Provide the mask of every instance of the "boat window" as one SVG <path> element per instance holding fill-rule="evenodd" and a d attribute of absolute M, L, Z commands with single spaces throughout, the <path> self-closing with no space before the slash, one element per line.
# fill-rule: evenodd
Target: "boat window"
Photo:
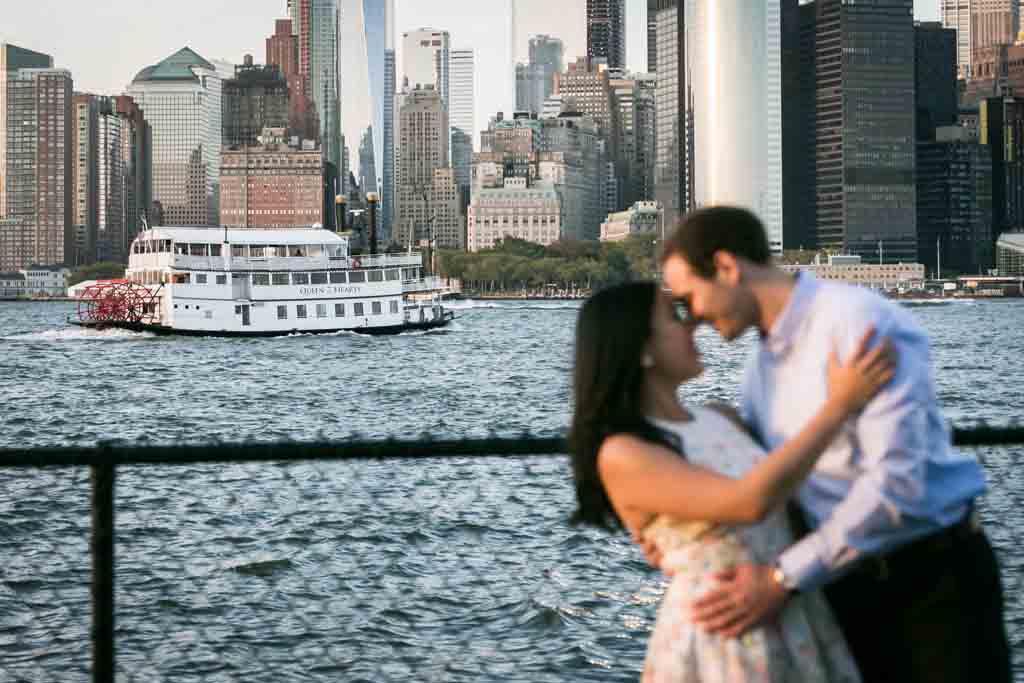
<path fill-rule="evenodd" d="M 272 273 L 272 285 L 289 285 L 289 273 Z"/>
<path fill-rule="evenodd" d="M 399 313 L 399 302 L 394 300 L 390 302 L 390 313 L 395 314 Z"/>
<path fill-rule="evenodd" d="M 207 284 L 208 278 L 207 274 L 203 273 L 194 273 L 195 279 L 195 284 Z"/>
<path fill-rule="evenodd" d="M 403 268 L 402 271 L 402 279 L 407 281 L 416 279 L 416 268 Z"/>
<path fill-rule="evenodd" d="M 372 270 L 368 272 L 370 282 L 382 282 L 384 279 L 384 275 L 383 271 L 379 270 Z"/>
<path fill-rule="evenodd" d="M 292 284 L 297 285 L 309 285 L 309 273 L 292 273 Z"/>
<path fill-rule="evenodd" d="M 310 283 L 314 285 L 327 284 L 328 280 L 327 272 L 315 272 L 310 274 Z"/>
<path fill-rule="evenodd" d="M 220 257 L 222 254 L 222 244 L 211 244 L 210 247 L 210 257 Z"/>
<path fill-rule="evenodd" d="M 190 244 L 189 247 L 189 256 L 207 256 L 208 252 L 207 249 L 209 245 L 203 244 Z"/>
<path fill-rule="evenodd" d="M 344 246 L 339 245 L 329 245 L 328 248 L 328 254 L 330 258 L 344 258 L 346 255 Z"/>
<path fill-rule="evenodd" d="M 349 273 L 349 283 L 362 283 L 366 281 L 366 276 L 365 272 L 359 271 L 354 271 Z"/>
<path fill-rule="evenodd" d="M 250 258 L 262 258 L 266 257 L 267 251 L 268 248 L 264 245 L 250 245 Z"/>
<path fill-rule="evenodd" d="M 173 273 L 173 283 L 178 284 L 187 284 L 189 281 L 189 273 Z"/>
<path fill-rule="evenodd" d="M 376 301 L 371 303 L 371 310 L 373 315 L 378 315 L 382 314 L 382 302 Z"/>
<path fill-rule="evenodd" d="M 297 318 L 303 319 L 307 318 L 307 305 L 296 305 L 296 312 Z"/>
<path fill-rule="evenodd" d="M 287 311 L 287 305 L 278 305 L 277 308 L 277 320 L 284 320 L 288 318 Z"/>
<path fill-rule="evenodd" d="M 328 311 L 327 304 L 317 304 L 316 307 L 317 318 L 324 318 L 328 317 Z"/>
<path fill-rule="evenodd" d="M 252 284 L 255 286 L 266 286 L 270 285 L 270 273 L 252 273 Z"/>
<path fill-rule="evenodd" d="M 293 257 L 306 257 L 306 247 L 302 246 L 291 246 L 289 249 L 289 255 Z"/>
<path fill-rule="evenodd" d="M 386 271 L 386 280 L 390 281 L 400 280 L 400 271 L 397 269 L 390 269 Z"/>
<path fill-rule="evenodd" d="M 364 305 L 361 303 L 355 303 L 353 307 L 354 309 L 354 315 L 358 317 L 364 315 Z"/>
<path fill-rule="evenodd" d="M 323 245 L 310 245 L 306 248 L 307 250 L 307 256 L 312 257 L 321 257 L 323 254 Z"/>
<path fill-rule="evenodd" d="M 267 247 L 268 251 L 267 255 L 274 257 L 287 257 L 287 247 L 278 245 Z"/>
<path fill-rule="evenodd" d="M 345 304 L 341 303 L 336 303 L 334 307 L 335 311 L 335 317 L 345 317 Z"/>
<path fill-rule="evenodd" d="M 221 274 L 216 276 L 216 284 L 219 285 L 225 285 L 227 282 L 227 276 L 223 274 Z"/>
<path fill-rule="evenodd" d="M 188 255 L 188 244 L 184 243 L 177 243 L 174 247 L 174 253 L 178 255 Z"/>
<path fill-rule="evenodd" d="M 331 284 L 344 284 L 346 281 L 346 273 L 343 271 L 333 271 L 329 273 L 330 279 Z"/>
<path fill-rule="evenodd" d="M 247 245 L 232 245 L 232 256 L 236 258 L 247 258 Z"/>

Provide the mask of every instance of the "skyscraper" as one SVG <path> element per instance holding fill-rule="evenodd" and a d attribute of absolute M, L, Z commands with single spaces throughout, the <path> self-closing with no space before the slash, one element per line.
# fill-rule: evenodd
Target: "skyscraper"
<path fill-rule="evenodd" d="M 288 84 L 290 103 L 290 121 L 289 126 L 295 134 L 302 138 L 319 139 L 319 128 L 309 94 L 305 89 L 309 84 L 302 76 L 299 66 L 298 36 L 293 32 L 293 24 L 291 19 L 275 21 L 275 34 L 266 39 L 266 64 L 277 66 Z"/>
<path fill-rule="evenodd" d="M 692 164 L 688 154 L 692 148 L 689 144 L 691 118 L 689 112 L 690 91 L 686 73 L 685 57 L 686 53 L 685 10 L 681 0 L 657 0 L 656 13 L 657 76 L 655 102 L 656 145 L 655 160 L 655 198 L 663 208 L 665 224 L 672 226 L 691 206 L 690 180 L 692 176 Z"/>
<path fill-rule="evenodd" d="M 291 118 L 290 87 L 277 65 L 254 65 L 251 55 L 246 55 L 243 65 L 234 68 L 234 78 L 224 81 L 222 88 L 222 145 L 231 147 L 257 144 L 259 135 L 264 128 L 288 128 Z"/>
<path fill-rule="evenodd" d="M 344 154 L 341 148 L 341 123 L 338 70 L 339 62 L 339 13 L 338 0 L 293 0 L 294 9 L 299 21 L 298 33 L 299 70 L 306 91 L 314 104 L 323 151 L 326 159 L 341 171 Z M 339 173 L 344 183 L 348 173 Z"/>
<path fill-rule="evenodd" d="M 385 66 L 383 116 L 383 178 L 382 217 L 380 238 L 385 244 L 391 240 L 394 216 L 395 198 L 395 127 L 396 55 L 394 49 L 386 49 L 385 54 Z"/>
<path fill-rule="evenodd" d="M 448 32 L 425 28 L 403 33 L 403 72 L 402 89 L 414 90 L 418 87 L 432 86 L 440 96 L 443 104 L 449 108 L 450 50 L 450 37 Z"/>
<path fill-rule="evenodd" d="M 6 144 L 3 170 L 6 182 L 4 235 L 0 237 L 0 270 L 18 270 L 33 264 L 47 265 L 72 264 L 75 247 L 72 206 L 69 199 L 72 182 L 72 79 L 69 70 L 48 68 L 17 68 L 16 64 L 50 61 L 47 56 L 3 45 L 0 50 L 8 60 L 5 71 L 6 89 Z"/>
<path fill-rule="evenodd" d="M 53 60 L 51 56 L 15 46 L 7 43 L 0 43 L 0 168 L 6 177 L 8 173 L 7 140 L 8 125 L 7 94 L 7 82 L 9 77 L 19 69 L 28 68 L 40 68 L 44 69 L 53 67 Z M 7 216 L 6 183 L 0 181 L 0 220 Z"/>
<path fill-rule="evenodd" d="M 657 24 L 658 0 L 647 0 L 647 72 L 652 74 L 656 73 L 657 65 Z"/>
<path fill-rule="evenodd" d="M 463 202 L 468 204 L 472 158 L 475 135 L 475 112 L 474 108 L 475 90 L 475 59 L 473 50 L 452 50 L 450 54 L 450 86 L 449 121 L 451 129 L 451 144 L 452 166 L 455 171 L 456 182 L 463 193 Z"/>
<path fill-rule="evenodd" d="M 380 191 L 383 182 L 384 160 L 384 117 L 386 93 L 386 50 L 393 48 L 393 39 L 390 30 L 394 17 L 393 0 L 341 0 L 340 38 L 341 82 L 341 123 L 352 170 L 363 193 Z"/>
<path fill-rule="evenodd" d="M 594 60 L 602 60 L 610 69 L 621 70 L 625 68 L 626 54 L 626 21 L 625 0 L 587 0 L 587 55 Z"/>
<path fill-rule="evenodd" d="M 983 48 L 1003 44 L 1011 44 L 1016 40 L 1020 25 L 1020 0 L 941 0 L 940 8 L 943 26 L 957 30 L 957 62 L 960 79 L 972 76 L 972 62 L 974 51 Z"/>
<path fill-rule="evenodd" d="M 938 21 L 915 24 L 915 82 L 917 140 L 922 141 L 934 141 L 936 127 L 956 125 L 958 109 L 956 74 L 956 32 L 952 29 L 944 28 Z"/>
<path fill-rule="evenodd" d="M 74 265 L 82 265 L 94 262 L 97 254 L 96 246 L 98 215 L 97 141 L 100 98 L 92 94 L 78 93 L 72 97 L 72 181 L 68 198 L 71 203 L 75 236 L 75 250 Z"/>
<path fill-rule="evenodd" d="M 866 259 L 911 262 L 917 258 L 914 173 L 915 169 L 915 94 L 913 0 L 882 0 L 869 4 L 853 4 L 838 0 L 816 0 L 816 230 L 818 247 L 847 251 Z M 833 38 L 842 34 L 842 42 Z"/>
<path fill-rule="evenodd" d="M 222 133 L 221 74 L 214 65 L 188 48 L 184 48 L 166 59 L 139 72 L 126 90 L 142 111 L 152 130 L 153 199 L 162 206 L 164 222 L 168 225 L 217 225 L 219 221 L 219 169 Z"/>
<path fill-rule="evenodd" d="M 529 64 L 516 64 L 516 111 L 525 111 L 540 115 L 543 110 L 544 101 L 554 92 L 554 76 L 564 70 L 564 44 L 562 40 L 548 35 L 537 35 L 529 39 Z"/>
<path fill-rule="evenodd" d="M 781 67 L 781 1 L 777 0 L 751 3 L 746 0 L 698 0 L 686 3 L 686 69 L 693 92 L 694 111 L 693 160 L 694 205 L 701 206 L 728 204 L 746 207 L 754 211 L 764 222 L 773 251 L 782 251 Z M 729 40 L 734 35 L 747 36 L 743 41 Z"/>

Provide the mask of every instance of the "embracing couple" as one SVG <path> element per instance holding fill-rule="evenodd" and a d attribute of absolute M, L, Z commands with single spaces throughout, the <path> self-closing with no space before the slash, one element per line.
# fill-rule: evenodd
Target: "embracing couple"
<path fill-rule="evenodd" d="M 574 382 L 575 405 L 570 444 L 578 504 L 575 521 L 632 532 L 650 562 L 671 576 L 649 644 L 643 677 L 644 682 L 859 681 L 1010 683 L 1010 654 L 1003 624 L 1002 590 L 996 560 L 977 519 L 974 502 L 986 489 L 979 463 L 956 453 L 937 405 L 926 336 L 906 310 L 863 289 L 788 274 L 772 266 L 765 230 L 753 213 L 718 206 L 688 214 L 662 253 L 663 284 L 632 283 L 603 290 L 585 303 L 578 320 Z M 704 322 L 732 341 L 754 326 L 761 334 L 744 373 L 741 407 L 680 405 L 678 387 L 703 371 L 693 332 Z"/>

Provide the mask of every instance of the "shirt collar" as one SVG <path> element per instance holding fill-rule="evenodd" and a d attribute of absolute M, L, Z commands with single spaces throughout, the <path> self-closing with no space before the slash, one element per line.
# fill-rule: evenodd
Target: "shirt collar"
<path fill-rule="evenodd" d="M 766 335 L 762 337 L 763 346 L 770 352 L 776 355 L 784 354 L 794 344 L 798 330 L 806 317 L 814 297 L 818 290 L 819 284 L 813 276 L 805 272 L 799 272 L 796 277 L 796 281 L 787 304 Z"/>

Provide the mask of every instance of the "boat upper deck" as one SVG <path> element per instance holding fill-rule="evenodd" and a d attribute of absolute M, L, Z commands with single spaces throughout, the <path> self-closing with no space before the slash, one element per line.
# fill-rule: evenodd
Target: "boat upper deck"
<path fill-rule="evenodd" d="M 133 242 L 129 259 L 129 271 L 142 270 L 277 271 L 338 270 L 389 267 L 414 267 L 422 265 L 422 257 L 420 253 L 387 254 L 350 256 L 348 238 L 324 229 L 236 230 L 218 228 L 158 227 L 142 232 Z"/>

